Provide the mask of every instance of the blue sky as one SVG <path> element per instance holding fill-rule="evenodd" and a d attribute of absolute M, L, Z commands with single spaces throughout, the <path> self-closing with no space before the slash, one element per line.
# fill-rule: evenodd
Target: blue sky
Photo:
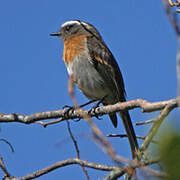
<path fill-rule="evenodd" d="M 115 0 L 111 1 L 95 0 L 87 1 L 79 0 L 75 1 L 43 0 L 35 0 L 27 1 L 19 0 L 13 1 L 7 0 L 0 2 L 0 20 L 1 24 L 0 33 L 0 80 L 1 84 L 0 95 L 0 111 L 6 113 L 18 113 L 29 114 L 43 111 L 59 109 L 66 105 L 72 105 L 72 102 L 67 91 L 67 84 L 68 78 L 65 66 L 62 59 L 63 45 L 60 40 L 49 36 L 49 34 L 58 30 L 61 24 L 68 20 L 75 19 L 83 20 L 93 24 L 99 30 L 108 46 L 114 55 L 120 67 L 124 78 L 128 100 L 142 98 L 151 101 L 158 101 L 170 99 L 176 97 L 177 90 L 176 65 L 176 58 L 177 42 L 175 34 L 168 21 L 161 2 L 156 0 L 146 1 L 142 0 L 138 1 L 119 1 Z M 8 146 L 1 143 L 0 153 L 3 157 L 10 173 L 15 176 L 19 177 L 48 166 L 58 161 L 64 160 L 68 158 L 77 157 L 74 148 L 67 131 L 66 123 L 64 122 L 43 129 L 39 124 L 25 125 L 16 123 L 0 124 L 0 137 L 10 141 L 16 152 L 11 153 Z M 98 163 L 113 164 L 107 155 L 103 153 L 99 147 L 95 145 L 90 136 L 90 130 L 84 119 L 79 122 L 71 121 L 72 130 L 78 142 L 81 158 Z M 49 174 L 39 178 L 39 180 L 60 179 L 86 179 L 79 166 L 74 165 L 65 168 L 59 169 Z M 120 118 L 118 128 L 114 129 L 106 115 L 101 121 L 95 119 L 95 121 L 104 134 L 124 132 Z M 130 157 L 129 147 L 126 139 L 109 139 L 116 150 L 119 154 L 126 157 Z M 152 118 L 158 113 L 146 114 L 142 114 L 140 109 L 130 111 L 134 123 L 138 121 L 147 120 Z M 103 178 L 108 173 L 87 169 L 91 179 Z M 150 127 L 135 127 L 136 131 L 138 135 L 144 135 Z M 86 102 L 87 100 L 77 89 L 76 94 L 79 104 Z M 176 119 L 177 113 L 175 110 L 170 116 L 169 120 Z M 2 174 L 0 170 L 0 178 L 2 178 Z"/>

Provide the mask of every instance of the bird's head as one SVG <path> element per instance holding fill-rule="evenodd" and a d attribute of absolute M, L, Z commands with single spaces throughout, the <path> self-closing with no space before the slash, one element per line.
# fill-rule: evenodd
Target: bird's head
<path fill-rule="evenodd" d="M 59 37 L 64 41 L 72 37 L 74 37 L 80 35 L 90 35 L 94 36 L 99 39 L 101 39 L 101 35 L 100 34 L 94 26 L 86 22 L 78 20 L 72 20 L 68 21 L 61 25 L 61 27 L 59 31 L 54 33 L 49 34 L 52 36 L 57 36 Z"/>

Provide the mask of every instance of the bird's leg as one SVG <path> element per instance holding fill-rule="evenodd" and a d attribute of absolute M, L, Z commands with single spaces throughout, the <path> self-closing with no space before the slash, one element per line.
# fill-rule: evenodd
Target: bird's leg
<path fill-rule="evenodd" d="M 108 95 L 105 96 L 94 105 L 88 112 L 90 114 L 91 113 L 95 113 L 95 109 L 98 107 L 99 107 L 100 104 L 104 101 L 107 96 Z M 99 120 L 101 120 L 101 117 L 100 119 L 98 115 L 95 115 L 95 117 Z"/>
<path fill-rule="evenodd" d="M 67 108 L 67 111 L 64 113 L 67 115 L 71 109 L 72 111 L 75 110 L 76 107 L 74 106 L 65 105 L 64 104 L 63 109 Z M 81 108 L 90 104 L 96 101 L 97 100 L 92 100 L 88 101 L 88 102 L 83 104 L 79 106 Z M 74 120 L 77 122 L 82 119 L 80 117 L 78 120 Z"/>
<path fill-rule="evenodd" d="M 83 104 L 79 106 L 81 108 L 93 103 L 94 102 L 97 100 L 92 100 L 88 101 L 88 102 Z M 75 109 L 75 106 L 64 105 L 63 108 L 63 109 L 67 108 L 71 110 L 71 109 Z"/>

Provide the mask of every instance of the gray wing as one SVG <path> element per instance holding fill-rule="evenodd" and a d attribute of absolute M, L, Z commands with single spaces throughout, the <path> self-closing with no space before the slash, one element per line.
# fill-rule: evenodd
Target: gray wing
<path fill-rule="evenodd" d="M 119 101 L 125 101 L 125 90 L 124 85 L 123 78 L 117 63 L 115 59 L 110 51 L 103 41 L 93 36 L 89 36 L 87 39 L 87 43 L 88 49 L 90 53 L 92 60 L 93 64 L 95 68 L 103 79 L 104 81 L 108 82 L 108 85 L 110 89 L 114 94 L 116 97 L 116 101 L 115 103 Z"/>

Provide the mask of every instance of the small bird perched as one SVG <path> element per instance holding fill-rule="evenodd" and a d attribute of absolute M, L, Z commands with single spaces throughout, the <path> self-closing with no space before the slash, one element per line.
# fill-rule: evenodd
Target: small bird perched
<path fill-rule="evenodd" d="M 63 59 L 67 68 L 68 73 L 70 77 L 73 77 L 73 81 L 88 99 L 93 100 L 102 100 L 102 104 L 105 105 L 114 104 L 118 102 L 122 102 L 126 101 L 125 96 L 125 89 L 123 80 L 122 75 L 119 68 L 117 63 L 114 57 L 103 40 L 100 34 L 94 26 L 86 22 L 78 20 L 72 20 L 64 23 L 58 32 L 50 34 L 52 36 L 58 36 L 63 40 L 64 44 Z M 138 149 L 138 145 L 133 127 L 130 116 L 127 110 L 119 113 L 121 117 L 128 137 L 133 155 L 135 158 L 135 154 Z M 117 118 L 116 113 L 110 113 L 109 116 L 114 126 L 117 127 Z"/>

